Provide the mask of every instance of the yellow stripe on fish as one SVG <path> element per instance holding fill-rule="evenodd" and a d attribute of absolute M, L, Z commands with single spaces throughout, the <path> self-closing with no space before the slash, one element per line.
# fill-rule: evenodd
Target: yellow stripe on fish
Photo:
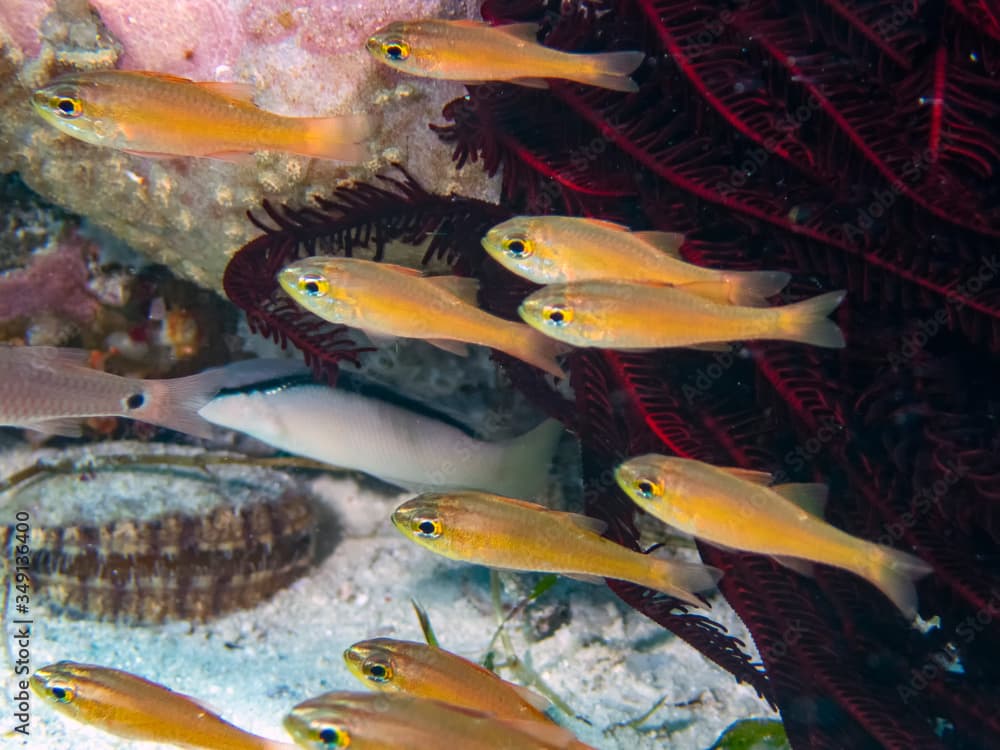
<path fill-rule="evenodd" d="M 555 339 L 574 346 L 624 350 L 638 350 L 705 345 L 747 340 L 783 340 L 841 349 L 845 344 L 842 333 L 834 323 L 826 318 L 843 300 L 845 291 L 832 292 L 789 305 L 764 308 L 721 304 L 677 287 L 616 281 L 586 281 L 546 286 L 527 297 L 517 310 L 522 319 L 537 330 Z"/>
<path fill-rule="evenodd" d="M 631 231 L 626 226 L 596 219 L 558 216 L 516 216 L 490 229 L 481 240 L 482 246 L 492 258 L 514 273 L 541 285 L 596 280 L 609 280 L 684 285 L 685 290 L 721 302 L 749 306 L 766 306 L 765 299 L 778 293 L 789 282 L 790 274 L 783 272 L 759 271 L 740 272 L 706 268 L 684 261 L 679 253 L 685 237 L 677 233 L 653 231 Z"/>
<path fill-rule="evenodd" d="M 286 117 L 263 110 L 251 103 L 252 87 L 237 83 L 199 82 L 155 72 L 106 70 L 69 74 L 58 78 L 33 93 L 32 105 L 44 120 L 62 132 L 87 143 L 152 157 L 192 156 L 239 161 L 254 151 L 267 150 L 283 151 L 315 158 L 356 162 L 365 159 L 368 150 L 363 142 L 371 135 L 371 121 L 365 114 L 330 117 Z"/>
<path fill-rule="evenodd" d="M 190 697 L 174 692 L 163 686 L 124 671 L 101 666 L 62 661 L 36 670 L 30 681 L 32 689 L 50 705 L 73 719 L 126 739 L 172 744 L 185 748 L 201 748 L 205 750 L 295 750 L 294 746 L 253 735 L 230 724 Z"/>
<path fill-rule="evenodd" d="M 465 344 L 478 344 L 502 351 L 558 377 L 565 376 L 555 357 L 564 350 L 558 344 L 526 326 L 488 314 L 475 306 L 476 280 L 451 276 L 426 277 L 413 269 L 365 260 L 328 256 L 317 256 L 298 261 L 286 267 L 278 275 L 279 284 L 300 306 L 330 322 L 355 327 L 374 337 L 397 337 L 422 339 L 451 352 L 465 354 Z"/>
<path fill-rule="evenodd" d="M 693 592 L 713 589 L 722 574 L 717 569 L 700 564 L 681 562 L 635 552 L 601 536 L 605 524 L 590 517 L 552 510 L 533 503 L 481 492 L 425 493 L 399 506 L 392 515 L 393 524 L 411 540 L 438 554 L 453 559 L 501 569 L 555 573 L 597 582 L 607 578 L 628 581 L 660 591 L 694 606 L 703 605 Z"/>
<path fill-rule="evenodd" d="M 913 581 L 931 572 L 931 566 L 912 555 L 847 534 L 821 519 L 827 488 L 820 484 L 787 484 L 768 487 L 769 474 L 738 469 L 724 469 L 690 459 L 649 454 L 627 460 L 616 469 L 616 482 L 637 505 L 669 525 L 717 546 L 768 555 L 796 570 L 802 570 L 802 561 L 828 565 L 849 571 L 867 580 L 879 589 L 910 619 L 916 614 L 917 597 Z"/>
<path fill-rule="evenodd" d="M 616 91 L 633 92 L 639 88 L 629 76 L 642 62 L 645 56 L 641 51 L 594 53 L 567 53 L 544 46 L 537 41 L 538 25 L 533 23 L 493 26 L 479 21 L 429 19 L 425 20 L 394 22 L 374 32 L 365 45 L 376 60 L 391 67 L 413 75 L 471 83 L 505 81 L 532 87 L 547 87 L 546 79 L 563 79 Z"/>
<path fill-rule="evenodd" d="M 547 700 L 527 689 L 508 682 L 484 667 L 443 649 L 422 643 L 383 638 L 377 638 L 356 643 L 344 652 L 345 663 L 350 671 L 369 688 L 383 692 L 397 692 L 421 698 L 427 698 L 479 711 L 502 718 L 521 720 L 550 721 L 544 712 L 548 705 Z"/>

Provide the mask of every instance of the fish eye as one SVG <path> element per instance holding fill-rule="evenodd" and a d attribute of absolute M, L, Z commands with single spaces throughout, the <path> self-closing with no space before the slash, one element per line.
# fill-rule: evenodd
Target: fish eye
<path fill-rule="evenodd" d="M 143 393 L 139 392 L 128 396 L 123 401 L 123 405 L 129 410 L 135 410 L 141 408 L 145 403 L 146 399 Z"/>
<path fill-rule="evenodd" d="M 382 53 L 389 61 L 402 61 L 407 59 L 410 55 L 410 47 L 407 43 L 400 39 L 391 39 L 382 43 Z"/>
<path fill-rule="evenodd" d="M 503 241 L 503 246 L 506 253 L 512 257 L 517 258 L 523 258 L 531 256 L 533 252 L 532 243 L 526 238 L 516 236 L 508 238 Z"/>
<path fill-rule="evenodd" d="M 664 489 L 662 483 L 643 478 L 636 480 L 634 486 L 637 494 L 646 499 L 651 499 L 655 497 L 659 497 L 663 495 Z"/>
<path fill-rule="evenodd" d="M 427 538 L 436 538 L 440 536 L 442 532 L 442 525 L 439 519 L 417 518 L 414 523 L 414 527 L 417 535 Z"/>
<path fill-rule="evenodd" d="M 571 308 L 561 304 L 553 304 L 544 306 L 542 313 L 544 320 L 549 323 L 558 327 L 563 327 L 569 324 L 573 319 L 573 312 Z"/>
<path fill-rule="evenodd" d="M 394 676 L 394 671 L 391 662 L 380 657 L 370 657 L 363 665 L 363 670 L 368 679 L 374 682 L 381 684 L 390 682 Z"/>
<path fill-rule="evenodd" d="M 75 692 L 71 687 L 60 685 L 50 685 L 49 691 L 55 700 L 63 704 L 69 704 L 75 699 Z"/>
<path fill-rule="evenodd" d="M 323 747 L 332 750 L 336 748 L 345 748 L 349 746 L 351 741 L 348 733 L 339 727 L 333 726 L 326 726 L 319 730 L 316 735 L 320 742 L 323 743 Z"/>
<path fill-rule="evenodd" d="M 50 101 L 50 107 L 62 117 L 68 119 L 73 119 L 82 115 L 82 103 L 78 98 L 66 96 L 54 96 Z"/>
<path fill-rule="evenodd" d="M 318 274 L 307 273 L 299 277 L 297 286 L 299 290 L 308 296 L 313 297 L 322 297 L 329 293 L 329 282 L 322 276 Z"/>

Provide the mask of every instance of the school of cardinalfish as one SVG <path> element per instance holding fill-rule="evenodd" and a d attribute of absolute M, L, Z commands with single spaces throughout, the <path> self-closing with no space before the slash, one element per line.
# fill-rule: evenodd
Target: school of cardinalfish
<path fill-rule="evenodd" d="M 0 423 L 73 436 L 85 416 L 125 416 L 203 436 L 211 423 L 247 433 L 283 450 L 366 472 L 422 494 L 398 507 L 391 520 L 406 537 L 442 556 L 502 569 L 550 572 L 590 580 L 621 579 L 661 591 L 689 606 L 701 606 L 722 573 L 712 567 L 641 555 L 605 539 L 596 520 L 543 507 L 521 498 L 541 491 L 562 427 L 551 421 L 509 442 L 488 442 L 421 405 L 392 403 L 363 386 L 330 388 L 312 382 L 299 364 L 258 359 L 176 380 L 144 381 L 95 372 L 72 350 L 3 347 L 0 351 Z M 683 261 L 681 234 L 641 231 L 596 219 L 522 215 L 497 225 L 482 238 L 483 249 L 502 266 L 543 287 L 521 302 L 522 325 L 488 314 L 477 306 L 475 281 L 451 276 L 428 277 L 408 268 L 342 257 L 314 257 L 292 263 L 278 274 L 279 285 L 297 304 L 327 321 L 360 329 L 376 343 L 397 338 L 420 339 L 460 356 L 470 343 L 501 350 L 557 378 L 565 377 L 558 358 L 577 346 L 639 351 L 680 346 L 714 348 L 740 340 L 772 339 L 843 348 L 844 336 L 828 316 L 844 298 L 842 291 L 779 307 L 767 304 L 790 281 L 787 272 L 711 270 Z M 299 746 L 313 750 L 440 747 L 507 748 L 587 748 L 545 715 L 546 702 L 481 667 L 433 646 L 375 638 L 345 651 L 347 668 L 377 693 L 328 693 L 304 702 L 291 710 L 284 725 Z M 151 157 L 203 157 L 239 161 L 258 150 L 280 150 L 311 157 L 358 161 L 373 125 L 366 114 L 310 118 L 285 117 L 256 108 L 244 84 L 193 81 L 152 72 L 100 71 L 62 76 L 34 93 L 33 106 L 49 124 L 87 143 Z M 918 612 L 914 582 L 931 568 L 911 555 L 848 535 L 821 519 L 826 487 L 818 484 L 771 485 L 771 475 L 659 455 L 628 458 L 615 472 L 617 484 L 638 506 L 671 526 L 714 545 L 763 554 L 804 573 L 813 562 L 845 569 L 873 583 L 910 619 Z M 629 75 L 644 61 L 642 52 L 570 54 L 541 46 L 532 23 L 495 27 L 474 20 L 394 22 L 372 34 L 365 46 L 377 61 L 408 74 L 472 83 L 499 81 L 541 88 L 552 77 L 623 92 L 637 90 Z M 31 686 L 57 709 L 116 735 L 195 748 L 286 748 L 290 745 L 246 734 L 189 698 L 134 675 L 99 666 L 62 662 L 37 670 Z M 446 445 L 460 450 L 465 459 L 449 471 L 427 468 Z M 319 423 L 319 432 L 294 428 Z"/>

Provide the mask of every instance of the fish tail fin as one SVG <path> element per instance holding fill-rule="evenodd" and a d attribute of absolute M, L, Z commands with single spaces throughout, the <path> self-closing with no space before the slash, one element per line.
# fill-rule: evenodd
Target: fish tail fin
<path fill-rule="evenodd" d="M 767 306 L 766 299 L 779 293 L 790 281 L 791 276 L 788 272 L 772 271 L 750 271 L 748 272 L 728 272 L 723 275 L 728 285 L 729 297 L 729 302 L 735 305 L 759 307 Z"/>
<path fill-rule="evenodd" d="M 810 344 L 816 346 L 832 348 L 844 348 L 845 342 L 843 334 L 837 325 L 826 317 L 845 299 L 846 291 L 840 290 L 788 305 L 780 308 L 779 328 L 782 339 Z"/>
<path fill-rule="evenodd" d="M 302 142 L 294 149 L 297 153 L 315 158 L 354 162 L 364 161 L 368 156 L 368 146 L 366 142 L 373 132 L 373 122 L 371 116 L 364 114 L 354 114 L 332 117 L 300 118 L 305 130 Z"/>
<path fill-rule="evenodd" d="M 912 619 L 917 613 L 917 595 L 914 582 L 931 573 L 933 569 L 931 565 L 911 554 L 882 545 L 875 545 L 865 577 L 889 598 L 907 619 Z"/>
<path fill-rule="evenodd" d="M 232 380 L 232 375 L 227 373 L 227 367 L 209 369 L 188 377 L 143 381 L 147 392 L 146 404 L 126 415 L 134 418 L 201 438 L 208 438 L 212 436 L 211 424 L 199 415 L 198 411 Z"/>
<path fill-rule="evenodd" d="M 703 602 L 694 593 L 713 590 L 723 575 L 719 569 L 707 565 L 665 558 L 654 553 L 649 556 L 648 579 L 647 586 L 694 606 L 704 606 Z"/>
<path fill-rule="evenodd" d="M 598 53 L 587 55 L 590 65 L 577 75 L 572 76 L 571 80 L 588 85 L 617 91 L 628 92 L 638 91 L 639 86 L 628 76 L 638 68 L 645 58 L 645 53 L 638 51 Z"/>
<path fill-rule="evenodd" d="M 557 357 L 568 352 L 570 348 L 565 344 L 547 336 L 536 330 L 526 325 L 512 323 L 512 335 L 509 344 L 504 350 L 521 360 L 559 378 L 565 378 L 566 374 L 557 361 Z"/>
<path fill-rule="evenodd" d="M 502 493 L 517 498 L 527 498 L 538 493 L 544 488 L 548 478 L 550 465 L 561 437 L 564 431 L 563 425 L 555 419 L 548 419 L 527 433 L 507 441 L 500 467 L 499 478 L 504 485 Z"/>

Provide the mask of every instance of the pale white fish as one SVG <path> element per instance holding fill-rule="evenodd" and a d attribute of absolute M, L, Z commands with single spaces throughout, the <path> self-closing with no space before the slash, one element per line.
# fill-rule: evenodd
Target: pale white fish
<path fill-rule="evenodd" d="M 242 432 L 281 450 L 343 468 L 361 471 L 400 487 L 415 490 L 440 489 L 472 489 L 523 496 L 538 492 L 545 486 L 550 462 L 564 428 L 552 419 L 525 434 L 507 441 L 489 442 L 477 439 L 450 419 L 414 402 L 393 403 L 384 391 L 377 398 L 340 387 L 333 388 L 311 382 L 307 377 L 295 377 L 222 392 L 198 412 L 211 423 Z"/>

